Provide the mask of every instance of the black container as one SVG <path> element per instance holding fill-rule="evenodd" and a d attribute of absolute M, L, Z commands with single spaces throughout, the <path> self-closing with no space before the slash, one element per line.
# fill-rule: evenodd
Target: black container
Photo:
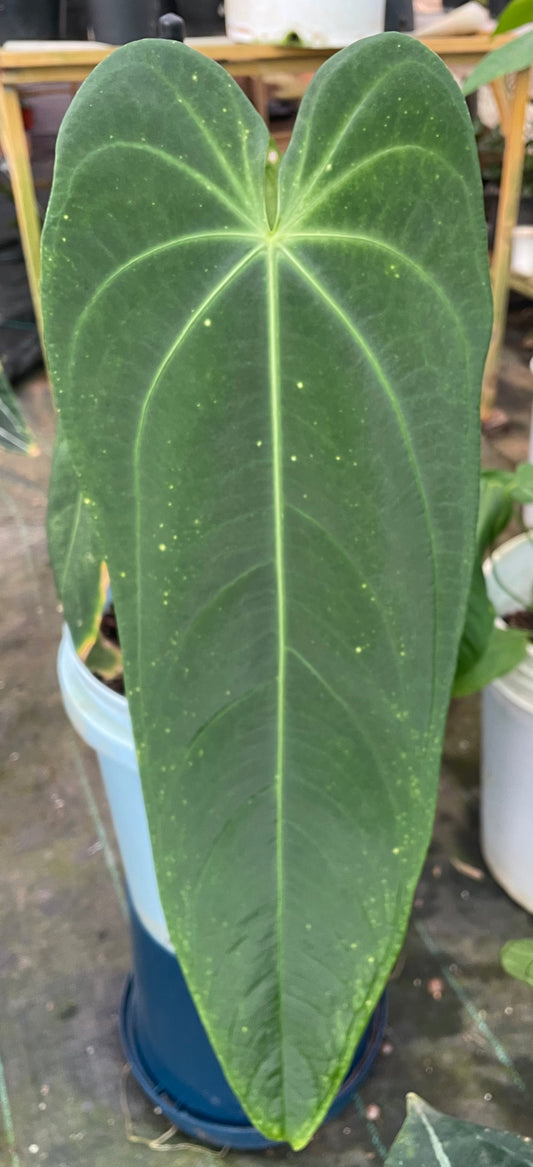
<path fill-rule="evenodd" d="M 0 0 L 0 43 L 10 40 L 28 39 L 45 40 L 59 39 L 59 22 L 60 0 Z"/>
<path fill-rule="evenodd" d="M 88 18 L 96 40 L 110 44 L 122 44 L 147 37 L 156 37 L 158 33 L 158 21 L 160 16 L 173 6 L 163 0 L 89 0 Z"/>
<path fill-rule="evenodd" d="M 408 32 L 413 30 L 414 26 L 413 5 L 412 0 L 387 0 L 385 15 L 385 31 L 393 31 Z"/>
<path fill-rule="evenodd" d="M 489 7 L 490 15 L 494 17 L 498 17 L 506 6 L 509 0 L 489 0 Z M 461 6 L 469 0 L 446 0 L 443 4 L 443 9 L 455 9 Z"/>
<path fill-rule="evenodd" d="M 173 4 L 167 4 L 166 9 L 173 8 L 183 19 L 185 23 L 185 33 L 186 37 L 207 36 L 225 36 L 225 25 L 223 11 L 223 4 L 218 0 L 174 0 Z"/>
<path fill-rule="evenodd" d="M 123 1048 L 134 1075 L 146 1094 L 181 1131 L 207 1144 L 240 1150 L 263 1150 L 273 1144 L 253 1127 L 228 1083 L 209 1041 L 189 992 L 174 952 L 160 944 L 146 928 L 130 902 L 133 974 L 127 981 L 121 1009 L 120 1029 Z M 386 999 L 383 995 L 358 1045 L 349 1071 L 326 1117 L 326 1123 L 341 1112 L 371 1069 L 381 1046 L 386 1019 Z"/>

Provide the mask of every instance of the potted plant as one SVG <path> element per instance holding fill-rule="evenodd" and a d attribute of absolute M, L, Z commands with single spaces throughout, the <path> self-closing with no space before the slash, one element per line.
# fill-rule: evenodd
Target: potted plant
<path fill-rule="evenodd" d="M 495 550 L 496 541 L 508 525 L 516 509 L 533 501 L 533 466 L 524 462 L 515 472 L 487 471 L 482 474 L 476 546 L 476 557 L 466 618 L 458 656 L 453 692 L 458 697 L 483 689 L 480 805 L 482 850 L 491 872 L 514 899 L 529 910 L 533 910 L 533 865 L 529 836 L 529 809 L 533 797 L 531 758 L 533 754 L 533 544 L 530 532 L 513 537 Z"/>
<path fill-rule="evenodd" d="M 140 1081 L 171 1096 L 179 1125 L 221 1143 L 243 1134 L 304 1146 L 333 1102 L 378 1004 L 403 936 L 432 825 L 445 717 L 472 572 L 479 475 L 479 390 L 490 329 L 490 294 L 479 170 L 470 120 L 454 81 L 437 57 L 409 38 L 389 34 L 351 46 L 324 65 L 307 90 L 280 173 L 265 173 L 269 131 L 234 82 L 214 63 L 175 42 L 144 41 L 118 50 L 93 72 L 73 102 L 59 135 L 54 184 L 43 237 L 43 296 L 47 354 L 61 422 L 50 513 L 51 550 L 72 642 L 85 658 L 94 650 L 110 576 L 123 660 L 127 703 L 92 677 L 74 653 L 61 652 L 60 674 L 69 715 L 98 749 L 119 833 L 132 903 L 134 984 L 123 1014 L 123 1035 Z M 202 1084 L 193 1063 L 201 1026 L 187 1019 L 188 1048 L 165 1047 L 165 1034 L 178 1032 L 184 982 L 242 1116 L 216 1128 L 217 1087 Z M 157 882 L 150 904 L 135 868 L 153 858 Z M 195 1104 L 182 1076 L 187 1058 Z"/>

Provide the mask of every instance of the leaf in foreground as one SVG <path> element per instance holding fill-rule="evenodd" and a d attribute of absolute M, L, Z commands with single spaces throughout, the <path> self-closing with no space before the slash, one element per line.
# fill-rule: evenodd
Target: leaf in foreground
<path fill-rule="evenodd" d="M 229 1080 L 255 1124 L 269 1136 L 302 1147 L 326 1114 L 399 950 L 432 824 L 444 722 L 471 572 L 478 490 L 478 398 L 490 324 L 490 294 L 477 155 L 466 107 L 446 67 L 419 43 L 393 35 L 355 44 L 325 64 L 306 92 L 288 151 L 279 166 L 279 214 L 270 180 L 265 206 L 266 126 L 223 70 L 182 45 L 146 41 L 120 49 L 94 71 L 71 106 L 58 141 L 55 181 L 43 241 L 43 285 L 48 354 L 63 424 L 110 573 L 158 880 L 169 931 L 203 1021 Z"/>
<path fill-rule="evenodd" d="M 440 1113 L 415 1094 L 409 1094 L 407 1098 L 407 1118 L 386 1159 L 385 1167 L 533 1167 L 533 1147 L 530 1140 L 525 1141 L 517 1135 L 454 1119 Z"/>

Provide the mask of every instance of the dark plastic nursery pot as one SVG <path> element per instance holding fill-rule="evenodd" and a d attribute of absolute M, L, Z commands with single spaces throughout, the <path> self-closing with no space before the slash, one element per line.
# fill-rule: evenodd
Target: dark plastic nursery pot
<path fill-rule="evenodd" d="M 259 1150 L 274 1145 L 253 1127 L 225 1078 L 190 995 L 169 938 L 158 890 L 127 702 L 125 698 L 110 690 L 93 676 L 77 656 L 68 630 L 65 626 L 58 661 L 58 674 L 65 708 L 77 732 L 96 750 L 126 876 L 132 941 L 132 970 L 124 991 L 120 1019 L 122 1043 L 132 1072 L 146 1093 L 181 1131 L 208 1144 L 246 1150 Z M 326 1122 L 337 1115 L 351 1098 L 373 1064 L 381 1044 L 386 1018 L 386 1004 L 383 996 L 358 1046 L 348 1073 L 326 1117 Z"/>
<path fill-rule="evenodd" d="M 154 940 L 130 905 L 133 970 L 126 983 L 122 1001 L 120 1019 L 122 1045 L 135 1078 L 148 1096 L 180 1130 L 204 1143 L 233 1149 L 258 1150 L 277 1145 L 264 1137 L 250 1122 L 226 1080 L 197 1012 L 174 954 Z M 381 1044 L 386 1020 L 386 1000 L 383 996 L 355 1052 L 350 1069 L 324 1121 L 330 1121 L 346 1106 L 373 1065 Z"/>

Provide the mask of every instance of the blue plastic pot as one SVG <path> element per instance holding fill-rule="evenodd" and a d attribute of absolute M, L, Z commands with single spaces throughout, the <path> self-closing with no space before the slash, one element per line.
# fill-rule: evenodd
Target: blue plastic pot
<path fill-rule="evenodd" d="M 76 655 L 69 631 L 65 626 L 58 659 L 58 674 L 65 707 L 75 729 L 97 752 L 126 876 L 132 937 L 132 972 L 125 985 L 120 1018 L 122 1044 L 133 1072 L 144 1091 L 181 1131 L 208 1144 L 246 1150 L 258 1150 L 274 1145 L 253 1127 L 225 1078 L 191 998 L 169 937 L 158 891 L 145 809 L 126 699 L 107 688 L 91 674 Z M 348 1075 L 325 1119 L 329 1121 L 346 1105 L 373 1064 L 381 1044 L 386 1017 L 386 1004 L 383 996 L 355 1052 Z"/>
<path fill-rule="evenodd" d="M 228 1083 L 209 1041 L 188 990 L 175 955 L 154 940 L 131 907 L 133 971 L 126 983 L 121 1008 L 120 1023 L 123 1048 L 134 1075 L 147 1095 L 180 1130 L 204 1143 L 244 1150 L 259 1150 L 275 1145 L 253 1127 Z M 381 1045 L 386 1018 L 386 1002 L 383 996 L 356 1050 L 349 1072 L 326 1117 L 326 1122 L 335 1117 L 349 1101 L 371 1068 Z"/>

